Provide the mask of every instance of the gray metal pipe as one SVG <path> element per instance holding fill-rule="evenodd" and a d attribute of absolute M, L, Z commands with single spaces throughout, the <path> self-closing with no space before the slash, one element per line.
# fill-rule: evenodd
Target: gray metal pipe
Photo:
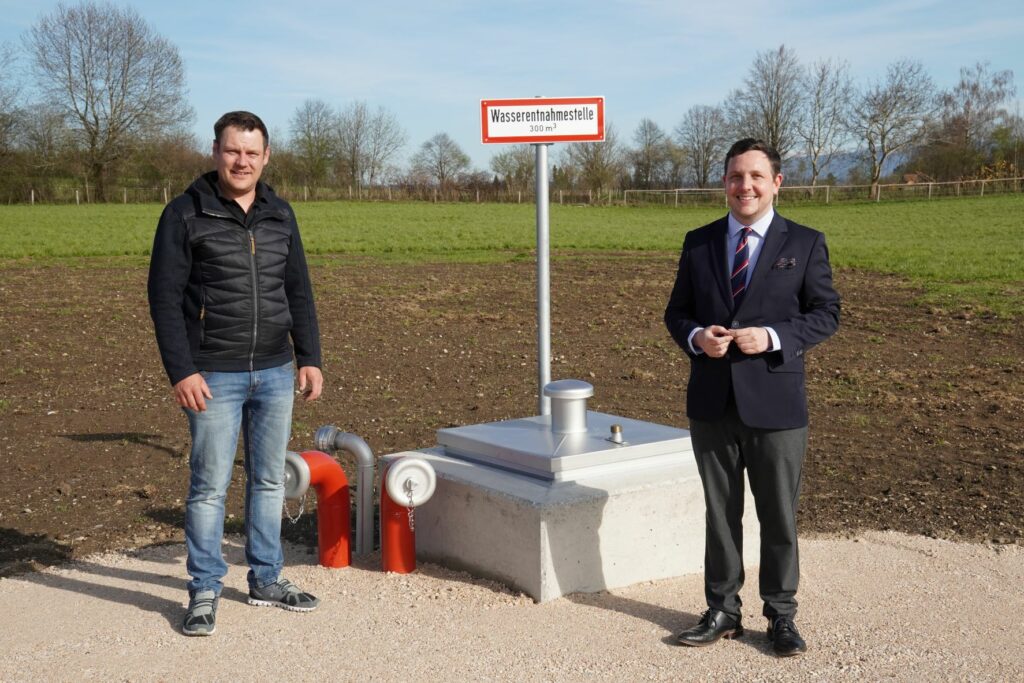
<path fill-rule="evenodd" d="M 537 266 L 537 309 L 538 325 L 537 329 L 538 349 L 538 410 L 540 415 L 550 415 L 550 401 L 543 389 L 551 381 L 550 320 L 550 243 L 549 216 L 548 143 L 535 144 L 536 176 L 535 182 L 536 202 Z"/>
<path fill-rule="evenodd" d="M 355 554 L 364 555 L 373 551 L 373 530 L 374 518 L 373 514 L 374 472 L 374 455 L 366 442 L 355 434 L 344 432 L 332 425 L 326 425 L 319 428 L 315 435 L 315 444 L 317 449 L 329 453 L 344 451 L 355 457 L 358 466 L 357 479 L 358 494 L 356 502 L 356 531 Z"/>

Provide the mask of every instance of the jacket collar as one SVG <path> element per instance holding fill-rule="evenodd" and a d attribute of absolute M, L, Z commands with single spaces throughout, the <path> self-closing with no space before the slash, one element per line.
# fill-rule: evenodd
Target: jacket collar
<path fill-rule="evenodd" d="M 205 215 L 234 220 L 234 216 L 225 207 L 216 186 L 217 180 L 216 171 L 210 171 L 197 178 L 192 184 L 187 191 L 196 200 L 199 212 Z M 270 186 L 258 180 L 253 209 L 261 214 L 257 219 L 267 217 L 286 221 L 289 215 L 284 201 L 279 198 Z"/>

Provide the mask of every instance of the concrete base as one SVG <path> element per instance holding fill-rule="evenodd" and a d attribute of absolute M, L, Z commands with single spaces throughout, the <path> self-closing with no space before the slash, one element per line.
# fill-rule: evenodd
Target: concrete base
<path fill-rule="evenodd" d="M 432 463 L 438 478 L 433 497 L 415 510 L 417 558 L 504 582 L 542 602 L 573 592 L 594 592 L 641 582 L 703 571 L 705 514 L 702 488 L 692 452 L 681 454 L 676 462 L 659 461 L 621 473 L 568 481 L 550 481 L 446 456 L 441 447 L 388 456 L 417 455 Z M 759 535 L 755 509 L 748 485 L 744 521 L 744 562 L 749 566 L 759 562 Z"/>

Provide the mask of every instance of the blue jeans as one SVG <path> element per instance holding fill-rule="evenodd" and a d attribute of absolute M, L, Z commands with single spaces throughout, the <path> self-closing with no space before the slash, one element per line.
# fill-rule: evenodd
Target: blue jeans
<path fill-rule="evenodd" d="M 280 367 L 252 372 L 202 372 L 213 398 L 206 401 L 207 408 L 203 413 L 186 409 L 192 440 L 190 460 L 190 487 L 186 505 L 185 535 L 188 555 L 186 568 L 192 579 L 188 585 L 190 595 L 208 589 L 220 594 L 227 568 L 221 549 L 224 526 L 226 493 L 231 480 L 240 429 L 243 435 L 246 482 L 245 503 L 246 559 L 249 565 L 248 580 L 250 587 L 262 587 L 277 581 L 282 567 L 281 520 L 284 495 L 284 462 L 290 431 L 294 392 L 295 370 L 291 363 Z"/>

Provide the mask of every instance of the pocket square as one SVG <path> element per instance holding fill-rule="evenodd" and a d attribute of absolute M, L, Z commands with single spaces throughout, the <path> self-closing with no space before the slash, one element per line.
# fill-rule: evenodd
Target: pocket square
<path fill-rule="evenodd" d="M 787 270 L 792 269 L 796 267 L 796 258 L 786 258 L 784 257 L 779 259 L 770 267 L 774 270 L 778 269 L 781 270 Z"/>

